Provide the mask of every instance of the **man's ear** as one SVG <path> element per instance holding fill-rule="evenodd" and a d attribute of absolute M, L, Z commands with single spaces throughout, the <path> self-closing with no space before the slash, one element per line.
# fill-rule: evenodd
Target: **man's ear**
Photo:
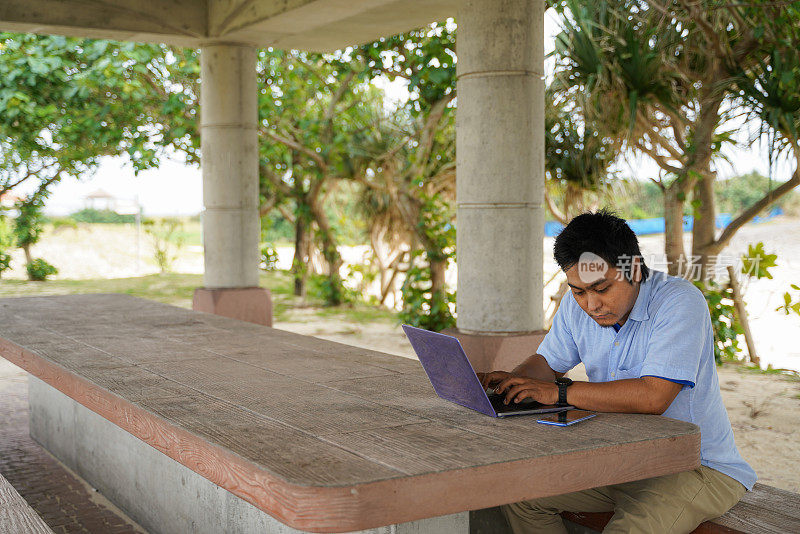
<path fill-rule="evenodd" d="M 641 262 L 641 258 L 637 256 L 632 259 L 631 270 L 631 275 L 632 282 L 641 282 L 642 280 Z"/>

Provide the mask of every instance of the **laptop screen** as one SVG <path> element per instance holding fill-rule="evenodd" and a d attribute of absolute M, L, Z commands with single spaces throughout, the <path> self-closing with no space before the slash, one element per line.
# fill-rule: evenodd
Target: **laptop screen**
<path fill-rule="evenodd" d="M 495 416 L 495 412 L 482 387 L 458 340 L 454 337 L 404 325 L 402 327 L 410 341 L 437 394 L 442 398 L 488 415 Z"/>

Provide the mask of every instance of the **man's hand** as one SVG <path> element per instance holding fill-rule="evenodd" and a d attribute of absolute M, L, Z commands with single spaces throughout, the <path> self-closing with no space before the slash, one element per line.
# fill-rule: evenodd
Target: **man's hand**
<path fill-rule="evenodd" d="M 477 376 L 485 390 L 496 386 L 503 381 L 514 376 L 521 376 L 505 371 L 492 371 L 487 373 L 477 373 Z"/>
<path fill-rule="evenodd" d="M 510 376 L 500 382 L 495 389 L 496 393 L 501 394 L 505 394 L 505 405 L 513 402 L 517 403 L 525 399 L 529 398 L 544 404 L 557 404 L 558 400 L 558 387 L 555 383 L 526 377 Z"/>

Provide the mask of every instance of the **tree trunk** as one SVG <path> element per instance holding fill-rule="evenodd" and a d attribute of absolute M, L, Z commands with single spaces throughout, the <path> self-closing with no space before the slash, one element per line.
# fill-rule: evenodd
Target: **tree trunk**
<path fill-rule="evenodd" d="M 737 280 L 735 268 L 731 266 L 727 266 L 730 281 L 729 283 L 733 293 L 733 298 L 737 314 L 744 334 L 750 360 L 755 365 L 760 366 L 760 359 L 757 354 L 753 337 L 750 328 L 749 321 L 742 293 Z"/>
<path fill-rule="evenodd" d="M 446 260 L 430 260 L 431 288 L 432 294 L 439 292 L 444 293 L 446 290 L 445 281 L 445 277 L 448 261 Z M 427 257 L 431 257 L 430 252 Z"/>
<path fill-rule="evenodd" d="M 685 256 L 683 240 L 683 213 L 684 201 L 679 198 L 680 194 L 680 190 L 674 185 L 664 191 L 665 242 L 665 251 L 669 274 L 675 276 L 681 275 L 685 261 Z"/>
<path fill-rule="evenodd" d="M 319 236 L 322 242 L 322 253 L 329 267 L 329 271 L 328 275 L 330 286 L 328 301 L 328 305 L 337 305 L 341 304 L 343 300 L 342 288 L 342 280 L 340 272 L 343 263 L 332 228 L 321 204 L 312 201 L 310 205 L 310 209 L 312 216 L 317 224 L 319 232 Z"/>
<path fill-rule="evenodd" d="M 692 269 L 693 275 L 703 280 L 713 279 L 715 273 L 716 253 L 714 249 L 716 228 L 715 229 L 716 216 L 714 192 L 714 175 L 709 172 L 704 174 L 695 186 L 694 195 L 696 206 L 694 210 L 694 220 L 692 234 Z"/>
<path fill-rule="evenodd" d="M 308 262 L 309 240 L 307 223 L 305 217 L 299 215 L 295 221 L 295 251 L 292 266 L 292 271 L 294 275 L 294 294 L 305 299 L 307 291 L 307 280 L 309 267 Z"/>

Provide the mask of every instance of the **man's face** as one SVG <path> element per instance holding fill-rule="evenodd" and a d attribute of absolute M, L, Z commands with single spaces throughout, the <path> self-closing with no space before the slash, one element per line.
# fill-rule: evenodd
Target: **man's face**
<path fill-rule="evenodd" d="M 624 278 L 618 269 L 610 266 L 605 260 L 591 253 L 585 253 L 581 257 L 579 262 L 566 271 L 567 281 L 578 304 L 589 316 L 602 326 L 612 326 L 618 322 L 621 326 L 626 321 L 635 303 L 639 289 L 641 276 L 637 261 L 633 268 L 633 284 Z"/>

